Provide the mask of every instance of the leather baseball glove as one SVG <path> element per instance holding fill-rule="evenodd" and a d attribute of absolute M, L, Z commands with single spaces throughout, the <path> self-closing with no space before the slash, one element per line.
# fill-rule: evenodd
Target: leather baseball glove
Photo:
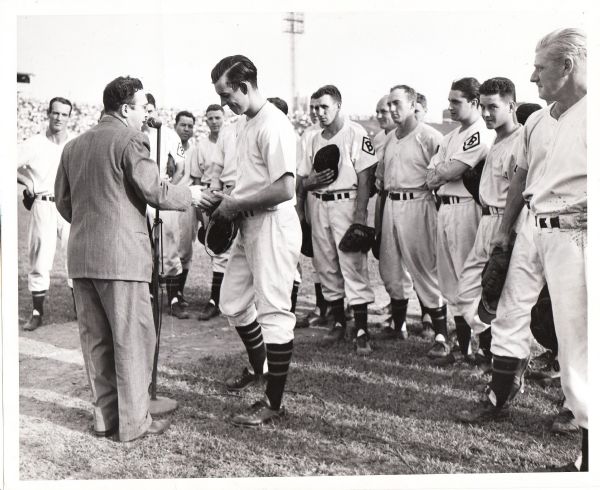
<path fill-rule="evenodd" d="M 342 238 L 339 244 L 339 249 L 343 252 L 360 252 L 365 253 L 372 248 L 375 237 L 375 228 L 357 223 L 351 225 Z"/>

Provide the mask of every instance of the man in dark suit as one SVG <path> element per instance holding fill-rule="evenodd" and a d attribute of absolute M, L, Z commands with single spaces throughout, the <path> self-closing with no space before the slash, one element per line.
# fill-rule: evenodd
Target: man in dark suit
<path fill-rule="evenodd" d="M 152 270 L 150 244 L 145 216 L 147 203 L 159 209 L 184 210 L 200 199 L 200 187 L 174 186 L 160 179 L 157 165 L 150 157 L 150 144 L 147 136 L 140 131 L 147 116 L 145 108 L 147 101 L 140 79 L 120 76 L 106 86 L 103 96 L 105 114 L 96 126 L 70 142 L 63 151 L 55 183 L 56 206 L 61 215 L 72 225 L 68 247 L 69 276 L 73 279 L 83 357 L 92 391 L 94 411 L 94 431 L 97 436 L 111 436 L 117 432 L 121 441 L 130 441 L 148 434 L 160 434 L 170 426 L 169 420 L 153 421 L 149 413 L 149 387 L 156 339 L 148 287 Z"/>

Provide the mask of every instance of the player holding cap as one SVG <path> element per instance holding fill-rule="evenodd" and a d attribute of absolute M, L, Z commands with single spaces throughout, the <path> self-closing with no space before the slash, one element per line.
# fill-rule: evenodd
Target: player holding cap
<path fill-rule="evenodd" d="M 236 141 L 236 153 L 238 165 L 236 185 L 230 196 L 219 192 L 221 202 L 213 214 L 215 218 L 228 220 L 239 219 L 240 230 L 231 250 L 223 284 L 220 309 L 237 331 L 245 345 L 251 366 L 240 375 L 226 380 L 227 389 L 238 391 L 261 381 L 268 368 L 266 397 L 232 419 L 235 425 L 258 426 L 284 414 L 281 402 L 293 349 L 295 315 L 290 312 L 292 284 L 299 258 L 301 243 L 301 230 L 295 208 L 296 136 L 289 119 L 280 111 L 261 96 L 257 84 L 257 68 L 246 56 L 236 55 L 223 58 L 212 70 L 211 79 L 223 105 L 228 105 L 233 112 L 241 116 L 242 121 Z"/>
<path fill-rule="evenodd" d="M 487 129 L 479 110 L 479 82 L 474 78 L 462 78 L 452 83 L 448 98 L 451 118 L 461 125 L 445 136 L 437 153 L 432 160 L 431 168 L 428 173 L 427 182 L 430 189 L 437 189 L 442 203 L 438 213 L 437 240 L 437 270 L 440 288 L 450 307 L 455 308 L 459 280 L 466 259 L 473 246 L 481 216 L 481 209 L 462 182 L 462 175 L 485 158 L 493 141 L 494 134 Z M 448 333 L 446 329 L 440 329 L 436 334 L 434 344 L 428 354 L 431 358 L 444 357 L 451 351 L 448 342 Z M 455 315 L 455 322 L 458 336 L 469 327 L 461 316 Z"/>
<path fill-rule="evenodd" d="M 358 353 L 367 355 L 371 350 L 367 325 L 367 305 L 375 300 L 369 281 L 366 252 L 341 252 L 338 247 L 341 239 L 353 223 L 366 224 L 370 188 L 377 159 L 374 147 L 364 128 L 341 115 L 342 96 L 334 85 L 326 85 L 317 90 L 311 97 L 316 100 L 318 117 L 323 130 L 313 137 L 307 149 L 307 167 L 312 168 L 317 151 L 327 146 L 336 146 L 339 151 L 338 176 L 330 169 L 320 172 L 325 180 L 312 192 L 311 223 L 315 266 L 322 284 L 324 297 L 331 307 L 334 323 L 325 338 L 328 342 L 343 340 L 346 330 L 346 319 L 344 311 L 344 297 L 346 297 L 353 311 L 355 324 L 353 335 Z"/>

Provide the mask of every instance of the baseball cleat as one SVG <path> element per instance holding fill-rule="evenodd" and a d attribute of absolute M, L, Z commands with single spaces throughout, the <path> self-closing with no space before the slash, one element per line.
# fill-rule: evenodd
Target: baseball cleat
<path fill-rule="evenodd" d="M 327 333 L 324 337 L 324 340 L 329 343 L 334 342 L 340 341 L 344 340 L 346 332 L 346 327 L 337 321 L 333 326 Z"/>
<path fill-rule="evenodd" d="M 23 327 L 23 330 L 28 331 L 33 331 L 42 326 L 43 323 L 41 315 L 32 315 L 28 321 Z"/>
<path fill-rule="evenodd" d="M 200 312 L 197 319 L 201 321 L 206 321 L 219 315 L 219 308 L 211 301 L 209 301 Z"/>
<path fill-rule="evenodd" d="M 368 334 L 364 332 L 355 339 L 355 345 L 356 353 L 360 355 L 369 355 L 372 351 Z"/>
<path fill-rule="evenodd" d="M 170 306 L 169 314 L 179 319 L 188 319 L 189 315 L 178 301 L 174 301 Z"/>
<path fill-rule="evenodd" d="M 550 432 L 560 434 L 565 434 L 579 432 L 579 426 L 576 424 L 573 413 L 567 408 L 562 408 L 552 421 Z"/>
<path fill-rule="evenodd" d="M 482 423 L 497 421 L 504 419 L 508 416 L 508 410 L 505 406 L 497 407 L 487 398 L 481 401 L 474 407 L 470 409 L 460 411 L 456 416 L 457 420 L 463 423 L 477 424 Z"/>
<path fill-rule="evenodd" d="M 187 302 L 183 295 L 178 293 L 177 295 L 178 301 L 178 302 L 181 306 L 185 308 L 189 307 L 189 302 Z"/>
<path fill-rule="evenodd" d="M 428 351 L 427 356 L 431 358 L 439 358 L 446 357 L 450 352 L 450 348 L 443 335 L 439 334 L 435 336 L 435 340 L 432 346 Z"/>
<path fill-rule="evenodd" d="M 282 406 L 278 411 L 271 408 L 267 400 L 261 400 L 256 402 L 246 409 L 241 413 L 234 416 L 232 422 L 234 425 L 242 427 L 257 427 L 273 421 L 287 414 L 285 410 Z"/>
<path fill-rule="evenodd" d="M 255 374 L 250 372 L 248 368 L 244 368 L 244 369 L 240 375 L 229 377 L 225 382 L 226 387 L 228 391 L 233 391 L 238 392 L 246 389 L 252 386 L 264 384 L 266 380 L 265 375 Z"/>
<path fill-rule="evenodd" d="M 311 312 L 304 316 L 297 319 L 296 328 L 305 328 L 319 326 L 326 326 L 328 322 L 329 316 L 329 309 L 325 314 L 321 314 L 321 309 L 317 306 Z"/>
<path fill-rule="evenodd" d="M 403 324 L 401 329 L 396 329 L 394 323 L 391 319 L 389 325 L 383 328 L 378 336 L 380 338 L 383 340 L 406 340 L 409 336 L 407 328 L 406 323 Z"/>

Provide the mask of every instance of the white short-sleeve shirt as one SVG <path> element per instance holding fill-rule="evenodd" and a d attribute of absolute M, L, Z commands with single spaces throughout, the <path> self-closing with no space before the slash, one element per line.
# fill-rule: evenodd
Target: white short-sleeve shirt
<path fill-rule="evenodd" d="M 40 133 L 19 144 L 17 155 L 17 168 L 23 168 L 32 181 L 34 188 L 32 191 L 37 194 L 54 194 L 54 185 L 59 164 L 64 146 L 73 136 L 68 135 L 64 142 L 60 144 L 55 143 L 49 140 L 45 133 Z"/>
<path fill-rule="evenodd" d="M 476 122 L 462 131 L 460 126 L 444 136 L 443 140 L 437 153 L 432 160 L 431 166 L 434 167 L 442 163 L 454 160 L 462 162 L 472 168 L 476 166 L 479 162 L 485 159 L 494 139 L 495 135 L 493 131 L 488 130 L 482 118 L 477 118 Z M 462 182 L 462 178 L 442 185 L 438 191 L 438 195 L 447 196 L 472 197 Z"/>
<path fill-rule="evenodd" d="M 559 116 L 555 133 L 547 152 L 545 162 L 538 179 L 527 190 L 532 194 L 531 207 L 535 214 L 561 214 L 587 211 L 587 96 L 585 96 Z"/>
<path fill-rule="evenodd" d="M 480 202 L 485 205 L 501 208 L 506 207 L 506 201 L 510 180 L 509 176 L 515 166 L 517 152 L 523 126 L 519 126 L 513 133 L 501 140 L 493 144 L 489 151 L 482 171 L 479 189 Z"/>
<path fill-rule="evenodd" d="M 424 123 L 419 123 L 411 132 L 399 139 L 394 130 L 388 134 L 384 150 L 383 162 L 378 165 L 383 166 L 384 184 L 384 189 L 388 191 L 416 189 L 426 189 L 425 185 L 427 169 L 433 156 L 437 151 L 443 138 L 442 134 L 434 128 Z"/>
<path fill-rule="evenodd" d="M 235 188 L 232 193 L 232 197 L 243 198 L 248 197 L 267 187 L 289 172 L 295 179 L 296 167 L 296 134 L 291 123 L 285 114 L 269 102 L 266 102 L 256 115 L 251 120 L 242 116 L 236 143 L 236 157 L 237 175 Z M 277 208 L 295 204 L 295 197 L 274 207 Z"/>
<path fill-rule="evenodd" d="M 343 190 L 355 190 L 358 186 L 358 173 L 376 164 L 378 160 L 374 146 L 363 127 L 358 124 L 346 119 L 342 128 L 330 139 L 323 138 L 322 131 L 317 133 L 312 139 L 307 150 L 307 166 L 312 169 L 315 155 L 320 148 L 333 144 L 338 146 L 340 153 L 339 173 L 337 179 L 329 185 L 316 189 L 317 192 L 329 192 Z"/>
<path fill-rule="evenodd" d="M 550 115 L 551 105 L 530 115 L 524 126 L 517 152 L 516 165 L 520 168 L 527 171 L 527 175 L 525 189 L 523 196 L 525 200 L 530 201 L 532 196 L 531 189 L 534 183 L 538 180 L 545 165 L 546 156 L 554 138 L 559 122 Z"/>

